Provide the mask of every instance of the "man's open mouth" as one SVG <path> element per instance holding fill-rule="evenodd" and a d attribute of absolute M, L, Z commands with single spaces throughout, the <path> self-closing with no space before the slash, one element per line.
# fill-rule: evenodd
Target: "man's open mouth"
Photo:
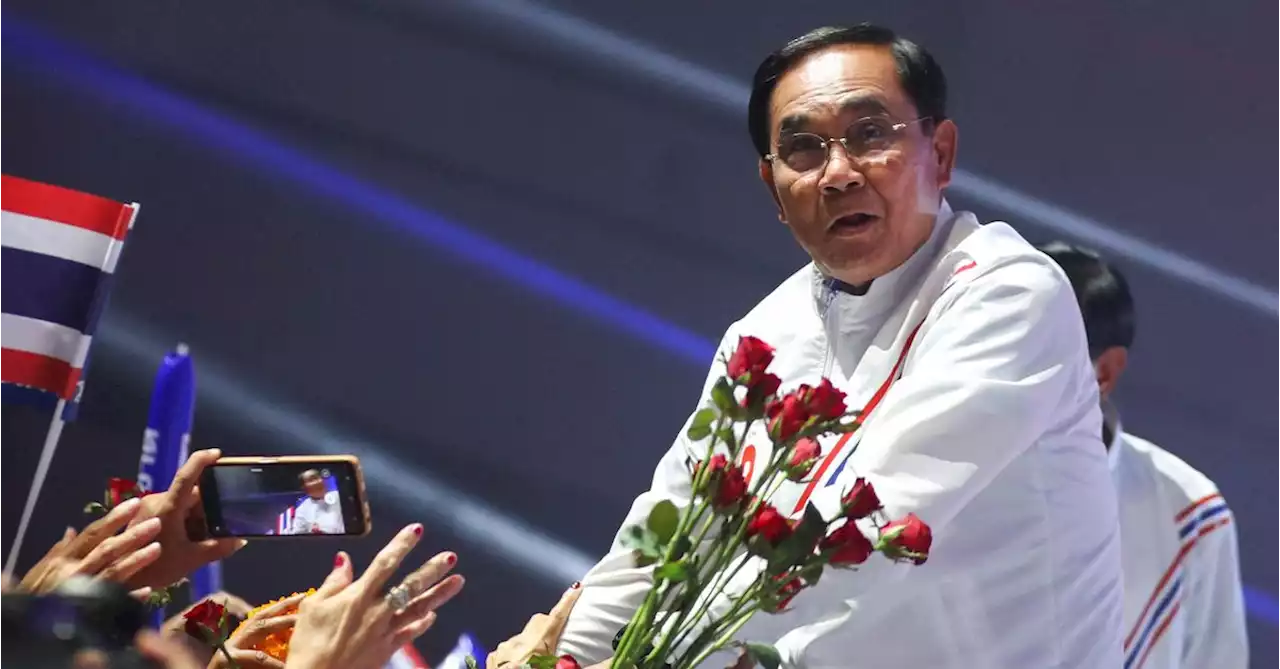
<path fill-rule="evenodd" d="M 856 213 L 837 218 L 832 223 L 830 227 L 832 231 L 837 233 L 844 232 L 853 232 L 867 227 L 876 221 L 880 217 L 866 213 Z"/>

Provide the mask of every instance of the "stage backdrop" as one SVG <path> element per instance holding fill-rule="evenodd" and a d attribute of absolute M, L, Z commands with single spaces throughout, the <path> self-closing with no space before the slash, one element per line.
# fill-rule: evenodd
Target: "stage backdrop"
<path fill-rule="evenodd" d="M 1272 156 L 1275 5 L 1233 0 L 1207 4 L 917 2 L 859 8 L 848 3 L 507 1 L 95 2 L 12 0 L 3 13 L 3 171 L 143 205 L 94 354 L 82 419 L 67 431 L 23 561 L 30 564 L 110 476 L 135 472 L 152 376 L 164 350 L 181 339 L 193 347 L 199 387 L 194 444 L 241 454 L 356 452 L 369 469 L 376 529 L 366 541 L 316 540 L 314 552 L 262 541 L 225 564 L 228 586 L 255 601 L 317 584 L 338 548 L 351 549 L 361 564 L 404 522 L 427 523 L 426 549 L 456 549 L 470 584 L 420 646 L 436 657 L 466 628 L 493 646 L 546 606 L 606 547 L 621 517 L 693 405 L 714 345 L 725 327 L 803 262 L 760 185 L 744 122 L 745 83 L 760 56 L 809 27 L 868 19 L 886 23 L 932 48 L 950 76 L 952 112 L 963 133 L 953 204 L 1010 221 L 1029 238 L 1087 241 L 1112 256 L 1129 274 L 1139 306 L 1138 340 L 1119 400 L 1128 427 L 1183 456 L 1218 482 L 1236 513 L 1245 575 L 1256 611 L 1249 624 L 1258 668 L 1276 665 L 1276 278 Z M 47 417 L 4 409 L 4 545 L 11 541 Z"/>

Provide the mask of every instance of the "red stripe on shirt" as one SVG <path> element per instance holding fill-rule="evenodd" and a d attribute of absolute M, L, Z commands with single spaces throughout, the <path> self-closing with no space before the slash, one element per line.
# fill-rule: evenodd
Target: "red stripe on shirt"
<path fill-rule="evenodd" d="M 1131 631 L 1126 638 L 1124 644 L 1125 653 L 1128 652 L 1135 637 L 1141 629 L 1153 605 L 1170 580 L 1177 569 L 1193 547 L 1198 541 L 1212 531 L 1229 523 L 1232 518 L 1226 517 L 1200 529 L 1198 533 L 1189 538 L 1183 545 L 1153 591 Z"/>

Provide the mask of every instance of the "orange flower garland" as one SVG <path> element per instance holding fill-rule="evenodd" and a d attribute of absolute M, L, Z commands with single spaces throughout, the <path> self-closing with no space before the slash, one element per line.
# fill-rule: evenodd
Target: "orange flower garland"
<path fill-rule="evenodd" d="M 286 661 L 293 628 L 291 627 L 282 631 L 271 633 L 261 641 L 251 646 L 252 650 L 261 650 L 273 658 L 282 662 Z M 303 593 L 297 593 L 268 602 L 253 609 L 233 633 L 233 637 L 259 613 L 283 600 L 302 594 L 306 597 L 313 594 L 317 591 L 313 588 Z M 297 613 L 298 608 L 295 604 L 282 611 L 277 615 L 289 615 Z"/>

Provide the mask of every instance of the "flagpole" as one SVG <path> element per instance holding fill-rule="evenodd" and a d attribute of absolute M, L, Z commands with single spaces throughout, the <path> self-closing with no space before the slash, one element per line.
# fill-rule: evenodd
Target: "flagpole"
<path fill-rule="evenodd" d="M 30 489 L 13 544 L 12 543 L 4 569 L 5 576 L 12 577 L 22 543 L 34 512 L 36 503 L 47 475 L 64 426 L 63 413 L 67 400 L 59 399 L 44 443 L 32 485 Z"/>

